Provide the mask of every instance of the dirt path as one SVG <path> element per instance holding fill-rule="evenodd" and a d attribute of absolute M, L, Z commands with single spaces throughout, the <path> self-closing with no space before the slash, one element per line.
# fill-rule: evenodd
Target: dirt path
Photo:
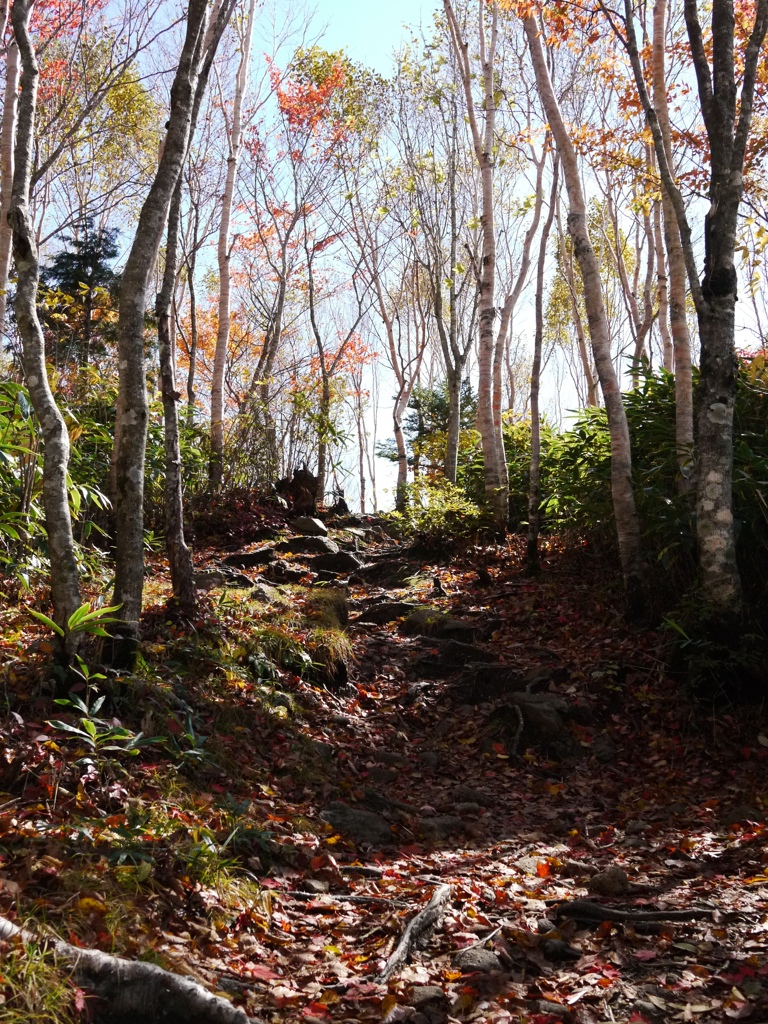
<path fill-rule="evenodd" d="M 588 555 L 549 551 L 542 576 L 532 581 L 520 573 L 521 551 L 514 540 L 504 547 L 477 549 L 456 560 L 407 559 L 397 546 L 374 545 L 364 553 L 371 567 L 349 586 L 351 658 L 347 682 L 328 689 L 299 667 L 264 676 L 259 655 L 266 641 L 300 648 L 306 638 L 290 605 L 260 612 L 252 592 L 213 590 L 209 608 L 192 630 L 169 617 L 163 596 L 148 617 L 143 666 L 126 691 L 124 725 L 174 737 L 132 759 L 88 749 L 51 721 L 50 697 L 32 690 L 34 676 L 8 665 L 0 783 L 0 915 L 18 921 L 43 914 L 59 934 L 82 946 L 154 961 L 232 999 L 257 1020 L 274 1022 L 463 1021 L 600 1022 L 768 1020 L 766 790 L 767 731 L 753 712 L 715 713 L 691 702 L 661 662 L 659 635 L 628 628 L 621 619 L 615 579 Z M 390 960 L 410 923 L 435 898 L 445 913 L 402 960 Z M 288 591 L 297 609 L 308 592 Z"/>
<path fill-rule="evenodd" d="M 727 721 L 718 730 L 684 700 L 658 660 L 658 637 L 629 629 L 618 619 L 615 597 L 589 563 L 552 557 L 542 578 L 532 582 L 519 574 L 516 551 L 479 552 L 455 565 L 422 565 L 419 581 L 401 590 L 353 586 L 351 592 L 358 614 L 399 599 L 426 603 L 476 626 L 477 646 L 521 681 L 494 700 L 477 701 L 498 687 L 491 668 L 472 667 L 474 690 L 456 686 L 468 673 L 444 663 L 446 641 L 403 635 L 403 622 L 351 625 L 356 662 L 347 692 L 337 697 L 313 695 L 306 726 L 322 762 L 318 778 L 277 782 L 275 792 L 295 797 L 282 838 L 301 851 L 308 842 L 293 826 L 302 813 L 334 823 L 291 867 L 276 863 L 264 883 L 271 888 L 273 917 L 268 932 L 255 936 L 250 970 L 271 970 L 259 986 L 265 1020 L 293 1020 L 536 1021 L 724 1020 L 766 1014 L 765 898 L 768 894 L 763 825 L 728 823 L 765 794 L 759 742 L 746 758 L 727 737 Z M 578 713 L 566 723 L 568 744 L 550 738 L 512 751 L 520 726 L 508 694 L 522 688 L 559 698 Z M 445 919 L 422 950 L 384 986 L 376 982 L 407 921 L 445 883 L 452 888 Z M 558 918 L 552 903 L 582 898 L 627 911 L 701 909 L 701 919 L 682 923 L 600 923 Z"/>

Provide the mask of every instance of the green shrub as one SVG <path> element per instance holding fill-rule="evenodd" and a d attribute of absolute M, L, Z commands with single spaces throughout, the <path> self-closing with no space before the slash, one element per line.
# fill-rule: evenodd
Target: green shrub
<path fill-rule="evenodd" d="M 452 542 L 470 539 L 487 525 L 487 515 L 477 504 L 468 498 L 463 490 L 441 479 L 427 481 L 421 479 L 406 487 L 406 510 L 390 512 L 384 517 L 404 539 L 412 540 L 424 553 L 439 553 Z"/>

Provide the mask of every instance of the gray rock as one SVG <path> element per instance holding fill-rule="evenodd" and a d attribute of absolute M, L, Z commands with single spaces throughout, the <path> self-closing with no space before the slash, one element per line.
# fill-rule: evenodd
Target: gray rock
<path fill-rule="evenodd" d="M 436 986 L 415 986 L 411 991 L 408 997 L 408 1003 L 418 1009 L 422 1009 L 429 1004 L 447 1004 L 448 998 L 442 989 Z"/>
<path fill-rule="evenodd" d="M 430 767 L 435 767 L 439 766 L 442 760 L 441 756 L 437 752 L 431 751 L 423 751 L 419 755 L 423 763 Z"/>
<path fill-rule="evenodd" d="M 392 831 L 386 821 L 379 815 L 370 811 L 351 807 L 341 801 L 337 801 L 321 812 L 321 817 L 330 824 L 338 831 L 351 836 L 357 843 L 379 847 L 391 844 L 393 837 Z"/>
<path fill-rule="evenodd" d="M 299 534 L 313 536 L 320 536 L 327 537 L 328 531 L 324 523 L 317 518 L 305 516 L 299 516 L 289 523 L 290 528 Z"/>
<path fill-rule="evenodd" d="M 415 604 L 406 602 L 386 602 L 367 609 L 358 616 L 354 621 L 360 623 L 385 624 L 411 613 L 417 607 Z"/>
<path fill-rule="evenodd" d="M 277 559 L 277 555 L 272 547 L 263 547 L 250 552 L 241 552 L 230 555 L 223 559 L 222 565 L 237 568 L 253 568 L 273 562 Z"/>
<path fill-rule="evenodd" d="M 465 973 L 474 972 L 482 972 L 503 971 L 503 965 L 495 953 L 482 947 L 472 947 L 459 951 L 453 958 L 454 965 Z"/>
<path fill-rule="evenodd" d="M 482 810 L 482 808 L 480 804 L 473 802 L 460 802 L 455 804 L 453 808 L 457 815 L 464 817 L 471 816 L 476 816 L 480 814 Z"/>
<path fill-rule="evenodd" d="M 202 570 L 194 573 L 193 578 L 194 584 L 197 589 L 207 591 L 219 586 L 222 586 L 224 582 L 224 573 L 216 570 Z"/>
<path fill-rule="evenodd" d="M 368 771 L 368 778 L 373 784 L 384 785 L 394 782 L 399 778 L 400 772 L 391 768 L 379 767 L 371 767 Z"/>
<path fill-rule="evenodd" d="M 256 582 L 253 586 L 251 597 L 266 604 L 281 603 L 283 600 L 282 596 L 277 589 L 264 582 Z"/>
<path fill-rule="evenodd" d="M 369 753 L 372 759 L 382 764 L 398 768 L 402 766 L 404 760 L 404 756 L 401 752 L 386 750 L 374 750 Z"/>
<path fill-rule="evenodd" d="M 461 831 L 464 827 L 463 819 L 456 815 L 439 815 L 429 818 L 419 819 L 418 830 L 424 838 L 435 841 L 441 841 L 446 839 L 451 835 Z"/>
<path fill-rule="evenodd" d="M 467 802 L 485 805 L 490 802 L 490 797 L 485 793 L 472 787 L 464 785 L 457 785 L 452 792 L 452 799 L 458 803 Z"/>
<path fill-rule="evenodd" d="M 452 617 L 435 608 L 427 607 L 421 607 L 411 612 L 403 623 L 401 628 L 403 633 L 408 636 L 418 635 L 471 643 L 475 637 L 475 627 L 471 624 Z"/>
<path fill-rule="evenodd" d="M 357 570 L 351 582 L 388 587 L 400 587 L 418 573 L 418 565 L 398 559 L 385 558 L 373 564 Z"/>
<path fill-rule="evenodd" d="M 339 550 L 338 545 L 328 537 L 322 536 L 304 536 L 290 539 L 281 542 L 274 547 L 276 551 L 285 553 L 304 554 L 336 554 Z"/>
<path fill-rule="evenodd" d="M 336 749 L 330 744 L 320 741 L 310 740 L 311 745 L 320 758 L 324 761 L 329 762 L 332 760 Z"/>
<path fill-rule="evenodd" d="M 653 827 L 648 823 L 641 820 L 630 820 L 625 827 L 625 833 L 628 835 L 636 835 L 643 832 L 650 831 Z"/>
<path fill-rule="evenodd" d="M 587 888 L 590 893 L 603 896 L 614 897 L 625 895 L 629 890 L 629 879 L 625 871 L 616 865 L 594 875 L 589 881 Z"/>
<path fill-rule="evenodd" d="M 749 821 L 760 823 L 766 821 L 766 812 L 759 810 L 753 806 L 749 805 L 739 805 L 725 814 L 722 820 L 725 825 L 729 826 Z"/>
<path fill-rule="evenodd" d="M 413 667 L 414 672 L 427 678 L 438 678 L 448 675 L 473 663 L 488 663 L 496 661 L 494 655 L 480 647 L 455 640 L 430 639 L 430 654 L 419 660 Z"/>
<path fill-rule="evenodd" d="M 302 884 L 305 891 L 311 892 L 319 895 L 328 893 L 330 886 L 327 880 L 309 878 L 304 880 Z"/>
<path fill-rule="evenodd" d="M 224 573 L 222 582 L 225 587 L 240 588 L 246 588 L 251 589 L 255 586 L 252 579 L 243 573 L 235 572 L 231 572 Z"/>
<path fill-rule="evenodd" d="M 592 752 L 597 761 L 603 764 L 608 764 L 615 760 L 618 754 L 616 746 L 607 734 L 600 734 L 594 738 L 592 746 Z"/>
<path fill-rule="evenodd" d="M 353 553 L 340 551 L 334 554 L 326 554 L 320 555 L 312 560 L 311 567 L 313 571 L 326 571 L 332 573 L 347 574 L 353 572 L 361 566 L 361 561 Z"/>
<path fill-rule="evenodd" d="M 269 565 L 265 570 L 263 574 L 270 582 L 283 583 L 295 583 L 300 581 L 306 574 L 306 570 L 290 566 L 288 563 L 282 560 L 279 560 Z"/>

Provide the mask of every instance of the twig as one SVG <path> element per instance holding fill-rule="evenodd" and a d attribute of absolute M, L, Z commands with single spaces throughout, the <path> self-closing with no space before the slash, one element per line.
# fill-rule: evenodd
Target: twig
<path fill-rule="evenodd" d="M 443 885 L 436 890 L 428 903 L 407 925 L 400 941 L 388 960 L 377 980 L 380 984 L 386 982 L 396 970 L 408 960 L 415 947 L 428 938 L 440 923 L 447 903 L 451 894 L 451 886 Z"/>
<path fill-rule="evenodd" d="M 407 903 L 403 901 L 381 896 L 359 894 L 327 893 L 318 893 L 294 890 L 273 890 L 276 895 L 292 896 L 299 898 L 316 899 L 323 896 L 332 898 L 337 901 L 366 902 L 378 902 L 388 904 L 397 907 L 408 907 Z"/>
<path fill-rule="evenodd" d="M 469 946 L 462 948 L 466 949 L 470 949 L 482 946 L 496 936 L 503 928 L 504 924 L 497 927 L 486 936 L 480 938 Z"/>

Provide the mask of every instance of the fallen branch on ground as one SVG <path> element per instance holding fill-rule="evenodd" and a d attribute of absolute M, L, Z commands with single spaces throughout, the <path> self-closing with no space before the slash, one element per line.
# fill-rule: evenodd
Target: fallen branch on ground
<path fill-rule="evenodd" d="M 223 998 L 212 994 L 195 981 L 175 974 L 153 964 L 116 957 L 97 950 L 79 948 L 56 937 L 34 933 L 0 917 L 0 939 L 7 940 L 19 937 L 24 941 L 46 944 L 65 962 L 72 967 L 75 981 L 108 1004 L 103 1018 L 113 1024 L 138 1024 L 144 1020 L 172 1024 L 248 1024 L 252 1020 L 241 1010 Z"/>
<path fill-rule="evenodd" d="M 377 981 L 381 983 L 387 982 L 394 972 L 407 962 L 415 948 L 427 940 L 439 924 L 451 894 L 451 886 L 442 884 L 434 893 L 429 902 L 407 925 L 400 941 L 388 960 Z"/>

